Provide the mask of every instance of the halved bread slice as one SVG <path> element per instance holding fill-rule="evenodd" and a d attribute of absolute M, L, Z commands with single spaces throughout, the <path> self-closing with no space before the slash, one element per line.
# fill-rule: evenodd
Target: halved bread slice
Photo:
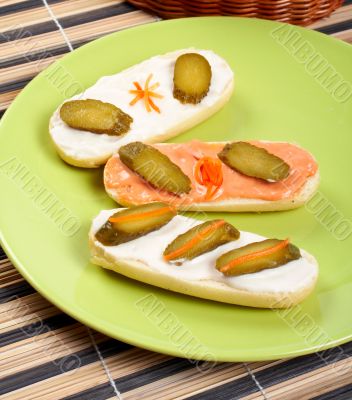
<path fill-rule="evenodd" d="M 290 165 L 291 169 L 290 176 L 279 182 L 269 182 L 259 179 L 246 176 L 233 170 L 224 164 L 222 165 L 223 183 L 212 199 L 206 201 L 204 194 L 206 189 L 196 181 L 194 172 L 197 160 L 204 156 L 217 157 L 217 153 L 225 146 L 227 142 L 205 142 L 193 141 L 180 144 L 162 143 L 153 145 L 160 151 L 169 157 L 171 161 L 178 165 L 192 181 L 192 189 L 190 193 L 178 196 L 153 188 L 145 181 L 121 162 L 118 154 L 114 154 L 107 162 L 104 173 L 104 185 L 108 195 L 121 205 L 127 207 L 153 201 L 161 201 L 169 203 L 181 210 L 190 211 L 214 211 L 245 212 L 249 211 L 258 212 L 286 210 L 296 208 L 303 205 L 313 196 L 319 185 L 319 172 L 317 164 L 313 156 L 307 151 L 296 145 L 284 142 L 250 141 L 280 157 Z"/>
<path fill-rule="evenodd" d="M 318 264 L 315 258 L 305 251 L 301 249 L 301 258 L 276 268 L 264 270 L 260 272 L 234 277 L 225 277 L 215 269 L 215 262 L 218 257 L 228 251 L 253 242 L 263 240 L 262 236 L 242 231 L 239 240 L 223 245 L 190 261 L 186 261 L 180 266 L 174 265 L 164 261 L 162 254 L 167 245 L 180 234 L 202 222 L 201 221 L 179 215 L 174 217 L 169 223 L 160 229 L 132 241 L 115 246 L 104 246 L 95 238 L 95 234 L 111 215 L 122 209 L 102 210 L 93 221 L 89 236 L 89 243 L 91 255 L 91 261 L 95 264 L 114 271 L 130 278 L 165 289 L 210 300 L 253 307 L 272 308 L 287 308 L 300 302 L 312 292 L 316 283 L 318 275 Z"/>
<path fill-rule="evenodd" d="M 174 51 L 166 54 L 153 57 L 114 75 L 102 77 L 90 88 L 68 100 L 75 100 L 94 99 L 113 104 L 132 117 L 133 121 L 129 130 L 124 136 L 112 136 L 74 129 L 68 126 L 60 117 L 60 106 L 54 113 L 50 120 L 49 131 L 56 150 L 62 159 L 72 165 L 80 167 L 91 168 L 97 167 L 105 163 L 112 154 L 121 146 L 137 140 L 149 143 L 161 142 L 175 136 L 205 120 L 222 108 L 230 98 L 234 87 L 234 79 L 232 70 L 225 60 L 210 50 L 199 50 L 191 48 Z M 209 91 L 199 104 L 183 104 L 173 97 L 173 68 L 176 60 L 180 55 L 191 52 L 200 54 L 206 58 L 211 66 L 212 76 Z M 160 109 L 160 113 L 152 110 L 148 112 L 142 100 L 133 105 L 129 104 L 134 96 L 129 90 L 135 89 L 133 82 L 137 82 L 143 87 L 150 73 L 152 76 L 151 85 L 159 83 L 159 87 L 155 90 L 164 97 L 154 99 Z"/>

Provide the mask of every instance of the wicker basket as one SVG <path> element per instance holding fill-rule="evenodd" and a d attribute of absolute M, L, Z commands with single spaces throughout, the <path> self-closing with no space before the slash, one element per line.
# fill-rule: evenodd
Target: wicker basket
<path fill-rule="evenodd" d="M 193 16 L 220 15 L 226 15 L 250 17 L 254 17 L 280 21 L 300 25 L 308 25 L 316 20 L 327 16 L 342 4 L 344 0 L 197 0 L 193 1 L 183 0 L 128 0 L 134 5 L 147 11 L 151 11 L 163 18 L 173 18 Z"/>

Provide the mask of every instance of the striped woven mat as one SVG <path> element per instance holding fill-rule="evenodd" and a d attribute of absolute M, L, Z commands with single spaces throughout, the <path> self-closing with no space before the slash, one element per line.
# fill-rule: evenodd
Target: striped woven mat
<path fill-rule="evenodd" d="M 4 252 L 0 248 L 0 399 L 36 400 L 41 399 L 99 400 L 108 399 L 202 399 L 207 400 L 248 399 L 298 399 L 333 400 L 352 399 L 352 372 L 342 374 L 336 366 L 343 353 L 345 361 L 352 363 L 352 342 L 325 352 L 291 359 L 268 362 L 236 363 L 219 363 L 210 372 L 202 373 L 188 360 L 166 356 L 137 348 L 109 338 L 84 326 L 63 313 L 38 294 L 16 271 Z M 109 0 L 0 0 L 0 114 L 4 112 L 21 89 L 42 69 L 72 49 L 103 35 L 137 25 L 155 22 L 158 18 L 138 10 L 124 1 Z M 329 18 L 316 23 L 310 27 L 352 43 L 352 0 L 349 0 Z"/>

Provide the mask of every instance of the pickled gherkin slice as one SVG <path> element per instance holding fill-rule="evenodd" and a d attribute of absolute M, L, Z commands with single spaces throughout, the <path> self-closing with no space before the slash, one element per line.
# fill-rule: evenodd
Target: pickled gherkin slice
<path fill-rule="evenodd" d="M 252 243 L 226 253 L 219 257 L 216 262 L 216 268 L 226 276 L 235 276 L 258 272 L 265 269 L 275 268 L 301 257 L 300 250 L 287 240 L 267 239 L 266 240 Z"/>
<path fill-rule="evenodd" d="M 285 178 L 289 175 L 290 168 L 288 164 L 280 158 L 270 153 L 266 150 L 264 148 L 258 147 L 247 142 L 235 142 L 226 144 L 222 151 L 217 155 L 226 165 L 235 170 L 240 172 L 245 175 L 266 180 L 279 181 Z"/>
<path fill-rule="evenodd" d="M 182 103 L 188 103 L 197 104 L 207 95 L 210 85 L 212 73 L 210 65 L 206 58 L 199 54 L 195 53 L 186 53 L 177 58 L 174 69 L 174 83 L 173 96 Z"/>
<path fill-rule="evenodd" d="M 120 109 L 114 105 L 109 103 L 105 103 L 101 101 L 92 99 L 85 100 L 74 100 L 66 102 L 60 107 L 60 117 L 66 124 L 75 129 L 88 131 L 100 134 L 105 134 L 114 136 L 118 136 L 124 134 L 129 131 L 130 125 L 133 121 L 132 117 L 125 113 Z"/>
<path fill-rule="evenodd" d="M 155 148 L 140 142 L 133 142 L 119 148 L 119 152 L 120 160 L 129 168 L 139 175 L 155 188 L 179 195 L 183 193 L 188 193 L 191 189 L 191 182 L 188 176 L 184 174 L 182 170 L 165 155 Z"/>
<path fill-rule="evenodd" d="M 176 211 L 170 206 L 161 202 L 155 202 L 139 206 L 138 206 L 118 212 L 112 215 L 98 231 L 95 236 L 98 241 L 107 246 L 114 246 L 133 240 L 153 231 L 157 230 L 168 223 L 176 214 Z"/>
<path fill-rule="evenodd" d="M 240 235 L 239 231 L 229 223 L 227 223 L 223 220 L 215 220 L 211 221 L 208 221 L 192 228 L 186 232 L 180 235 L 168 245 L 163 254 L 165 261 L 190 260 L 202 254 L 210 251 L 224 244 L 238 239 Z"/>

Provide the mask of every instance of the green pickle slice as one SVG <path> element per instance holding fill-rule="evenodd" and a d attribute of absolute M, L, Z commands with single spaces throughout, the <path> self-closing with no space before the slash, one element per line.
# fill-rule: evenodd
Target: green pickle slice
<path fill-rule="evenodd" d="M 222 151 L 218 155 L 221 161 L 231 168 L 245 175 L 266 180 L 279 181 L 286 178 L 289 174 L 290 168 L 288 164 L 280 158 L 270 153 L 266 150 L 264 148 L 258 147 L 247 142 L 240 142 L 227 143 Z"/>
<path fill-rule="evenodd" d="M 168 223 L 177 213 L 173 208 L 166 204 L 161 202 L 156 202 L 130 208 L 113 214 L 98 231 L 95 236 L 98 241 L 104 245 L 109 246 L 115 246 L 135 239 L 145 235 L 146 234 L 159 229 Z"/>
<path fill-rule="evenodd" d="M 238 239 L 240 235 L 240 232 L 230 224 L 225 222 L 224 220 L 214 220 L 212 221 L 208 221 L 194 227 L 177 237 L 167 246 L 163 254 L 165 261 L 171 261 L 190 260 L 202 254 L 210 251 L 224 244 Z"/>
<path fill-rule="evenodd" d="M 259 242 L 255 242 L 228 252 L 219 257 L 216 262 L 216 268 L 226 276 L 235 276 L 258 272 L 265 269 L 275 268 L 285 264 L 293 260 L 299 259 L 301 256 L 299 248 L 290 243 L 286 240 L 271 239 L 267 239 Z"/>
<path fill-rule="evenodd" d="M 174 69 L 174 76 L 173 81 L 174 83 L 173 96 L 182 103 L 198 104 L 207 94 L 210 86 L 212 74 L 211 67 L 206 58 L 199 54 L 195 53 L 186 53 L 177 58 Z"/>
<path fill-rule="evenodd" d="M 188 176 L 184 174 L 182 170 L 165 155 L 155 148 L 140 142 L 133 142 L 119 148 L 119 155 L 122 162 L 129 168 L 139 175 L 155 188 L 169 192 L 178 195 L 185 193 L 189 193 L 191 189 L 191 182 Z"/>
<path fill-rule="evenodd" d="M 99 134 L 105 134 L 113 136 L 119 136 L 128 132 L 130 128 L 130 124 L 133 122 L 133 118 L 114 105 L 97 100 L 91 99 L 85 100 L 74 100 L 66 102 L 60 107 L 60 117 L 66 124 L 75 129 L 88 131 Z"/>

